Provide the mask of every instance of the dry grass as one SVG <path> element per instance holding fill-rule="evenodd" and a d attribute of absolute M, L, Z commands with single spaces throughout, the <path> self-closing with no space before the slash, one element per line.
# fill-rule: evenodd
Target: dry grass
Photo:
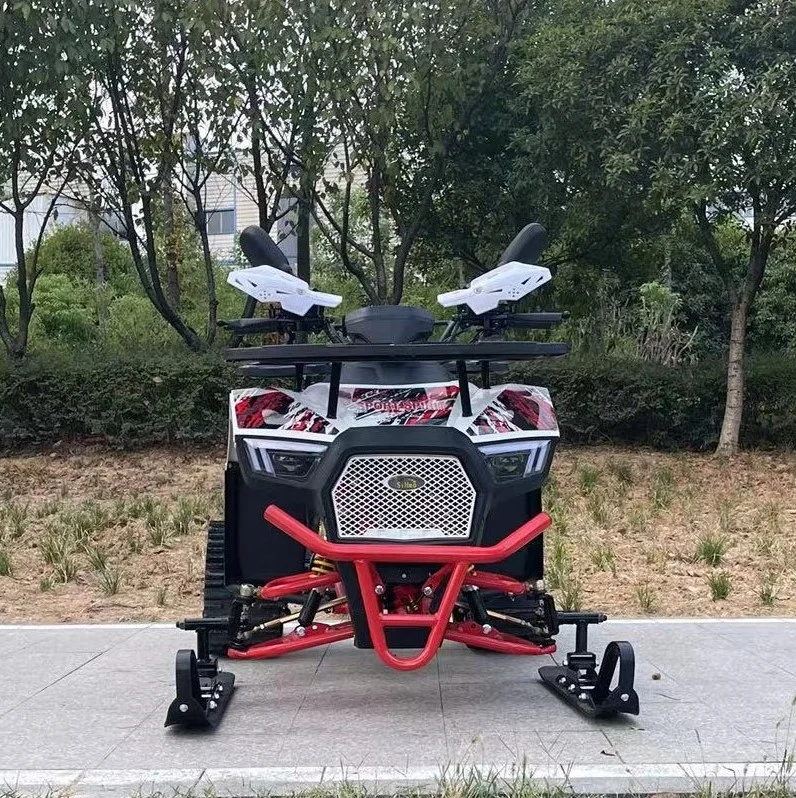
<path fill-rule="evenodd" d="M 592 607 L 616 615 L 793 615 L 796 611 L 796 456 L 749 453 L 729 463 L 698 454 L 671 455 L 615 448 L 563 449 L 558 453 L 544 503 L 555 524 L 546 538 L 547 581 L 563 607 Z M 172 450 L 128 453 L 100 449 L 0 458 L 0 621 L 71 621 L 166 620 L 200 611 L 205 522 L 220 513 L 224 452 Z"/>
<path fill-rule="evenodd" d="M 204 552 L 204 528 L 209 517 L 219 517 L 223 472 L 223 452 L 156 451 L 128 453 L 99 449 L 0 459 L 0 485 L 11 487 L 11 495 L 0 498 L 0 621 L 79 621 L 164 620 L 198 612 Z M 4 574 L 7 562 L 11 575 Z"/>
<path fill-rule="evenodd" d="M 551 587 L 559 600 L 569 598 L 559 585 L 579 584 L 583 606 L 600 608 L 613 615 L 723 616 L 792 615 L 796 612 L 796 457 L 792 454 L 745 453 L 730 462 L 695 454 L 668 454 L 607 448 L 563 449 L 553 466 L 554 485 L 546 491 L 545 506 L 551 513 L 556 534 L 546 545 L 548 576 L 551 564 L 555 575 Z"/>

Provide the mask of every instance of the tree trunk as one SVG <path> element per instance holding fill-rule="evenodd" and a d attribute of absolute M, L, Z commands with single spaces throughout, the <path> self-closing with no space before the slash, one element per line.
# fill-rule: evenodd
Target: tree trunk
<path fill-rule="evenodd" d="M 301 193 L 297 200 L 297 222 L 296 226 L 297 248 L 297 276 L 309 283 L 310 279 L 310 211 L 309 204 L 310 200 L 308 194 Z"/>
<path fill-rule="evenodd" d="M 744 392 L 744 354 L 747 325 L 748 305 L 746 298 L 740 298 L 733 306 L 731 318 L 731 330 L 728 359 L 725 410 L 716 454 L 720 456 L 730 456 L 738 452 L 740 429 L 742 419 Z"/>
<path fill-rule="evenodd" d="M 192 193 L 194 205 L 194 222 L 196 230 L 199 234 L 208 291 L 208 310 L 206 336 L 207 345 L 210 346 L 214 341 L 217 328 L 217 317 L 218 303 L 213 259 L 207 231 L 207 217 L 204 205 L 201 188 L 196 183 Z"/>
<path fill-rule="evenodd" d="M 170 185 L 167 185 L 164 192 L 164 229 L 165 251 L 167 270 L 167 294 L 169 302 L 175 310 L 179 310 L 181 301 L 178 268 L 180 258 L 178 237 L 179 233 L 175 224 L 173 191 Z"/>
<path fill-rule="evenodd" d="M 104 290 L 107 282 L 107 275 L 101 233 L 101 221 L 98 205 L 92 195 L 90 202 L 88 213 L 91 232 L 95 266 L 95 276 L 97 319 L 100 329 L 104 331 L 108 320 L 108 307 L 109 297 Z"/>
<path fill-rule="evenodd" d="M 92 240 L 95 260 L 96 288 L 102 288 L 105 286 L 107 279 L 102 242 L 100 231 L 100 221 L 97 214 L 91 213 L 91 220 Z"/>
<path fill-rule="evenodd" d="M 270 215 L 265 173 L 263 165 L 263 134 L 260 113 L 260 107 L 255 80 L 252 76 L 248 76 L 246 86 L 249 102 L 249 116 L 251 143 L 252 167 L 252 174 L 255 185 L 256 200 L 258 209 L 259 226 L 267 232 L 270 232 L 273 220 Z"/>
<path fill-rule="evenodd" d="M 104 287 L 107 279 L 105 262 L 100 229 L 101 227 L 101 220 L 97 204 L 93 196 L 90 198 L 89 213 L 89 222 L 91 230 L 96 272 L 96 287 L 100 288 Z"/>
<path fill-rule="evenodd" d="M 17 204 L 16 212 L 14 216 L 15 230 L 15 244 L 17 260 L 17 285 L 19 296 L 19 317 L 18 334 L 15 339 L 10 353 L 13 358 L 18 359 L 25 355 L 27 348 L 29 328 L 33 310 L 32 298 L 29 288 L 24 236 L 24 208 Z"/>

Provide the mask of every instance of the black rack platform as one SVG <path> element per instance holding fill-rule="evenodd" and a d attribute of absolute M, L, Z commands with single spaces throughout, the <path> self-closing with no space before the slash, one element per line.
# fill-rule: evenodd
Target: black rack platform
<path fill-rule="evenodd" d="M 225 350 L 225 358 L 229 361 L 252 361 L 271 364 L 345 363 L 350 362 L 469 361 L 489 362 L 493 360 L 512 361 L 522 361 L 545 357 L 557 357 L 567 354 L 569 347 L 567 343 L 514 341 L 485 341 L 473 343 L 360 344 L 292 344 L 235 348 Z"/>

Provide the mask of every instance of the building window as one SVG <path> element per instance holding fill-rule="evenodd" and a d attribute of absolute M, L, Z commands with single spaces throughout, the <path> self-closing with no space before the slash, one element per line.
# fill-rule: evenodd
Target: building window
<path fill-rule="evenodd" d="M 235 233 L 235 216 L 234 209 L 220 209 L 207 212 L 207 231 L 208 235 L 229 235 Z"/>

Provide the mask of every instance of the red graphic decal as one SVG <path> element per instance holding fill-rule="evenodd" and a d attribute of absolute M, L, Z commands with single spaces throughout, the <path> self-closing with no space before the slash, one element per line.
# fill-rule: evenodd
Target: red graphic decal
<path fill-rule="evenodd" d="M 328 428 L 328 421 L 307 408 L 302 408 L 289 421 L 280 427 L 285 430 L 300 431 L 318 433 L 322 433 Z"/>
<path fill-rule="evenodd" d="M 371 420 L 376 425 L 418 425 L 443 423 L 449 416 L 459 393 L 458 386 L 441 386 L 433 388 L 397 388 L 393 389 L 375 388 L 355 388 L 351 396 L 350 408 L 358 421 Z"/>
<path fill-rule="evenodd" d="M 533 430 L 553 431 L 557 429 L 556 417 L 552 405 L 545 395 L 532 389 L 505 389 L 484 410 L 478 417 L 470 429 L 472 434 L 481 435 Z"/>
<path fill-rule="evenodd" d="M 487 434 L 504 433 L 518 430 L 510 421 L 506 414 L 493 407 L 488 406 L 476 421 L 476 426 L 478 430 L 479 434 Z"/>
<path fill-rule="evenodd" d="M 293 401 L 291 397 L 279 391 L 269 391 L 265 393 L 241 398 L 235 404 L 235 410 L 238 426 L 242 428 L 261 428 L 269 426 L 269 418 L 284 416 Z"/>
<path fill-rule="evenodd" d="M 556 430 L 556 418 L 551 404 L 538 395 L 533 395 L 528 391 L 508 389 L 502 392 L 497 400 L 514 413 L 513 421 L 521 429 L 546 430 Z"/>

